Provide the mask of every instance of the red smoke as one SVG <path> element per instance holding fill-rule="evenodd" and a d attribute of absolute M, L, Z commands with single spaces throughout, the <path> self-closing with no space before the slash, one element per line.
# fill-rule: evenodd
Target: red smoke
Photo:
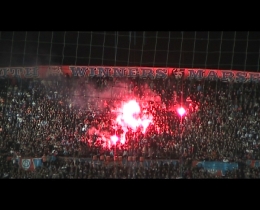
<path fill-rule="evenodd" d="M 126 134 L 128 131 L 130 127 L 134 133 L 135 132 L 139 129 L 141 129 L 141 130 L 144 135 L 148 127 L 152 122 L 152 116 L 148 114 L 146 110 L 142 111 L 142 110 L 137 101 L 133 100 L 130 100 L 122 105 L 121 107 L 117 109 L 116 114 L 116 119 L 114 120 L 114 124 L 112 125 L 116 132 L 117 133 L 118 129 L 122 130 L 121 134 L 116 135 L 116 134 L 112 135 L 107 135 L 108 133 L 101 132 L 98 130 L 94 128 L 88 129 L 88 133 L 93 135 L 95 134 L 99 136 L 100 140 L 102 147 L 106 147 L 110 149 L 114 144 L 114 146 L 119 142 L 123 145 L 125 144 L 126 140 Z M 96 144 L 98 144 L 99 141 L 96 141 Z"/>
<path fill-rule="evenodd" d="M 124 104 L 121 110 L 122 112 L 117 117 L 116 122 L 123 127 L 129 127 L 136 131 L 136 129 L 140 127 L 142 128 L 142 132 L 145 133 L 147 128 L 152 121 L 152 116 L 149 116 L 141 113 L 141 110 L 139 104 L 134 100 L 132 100 Z"/>

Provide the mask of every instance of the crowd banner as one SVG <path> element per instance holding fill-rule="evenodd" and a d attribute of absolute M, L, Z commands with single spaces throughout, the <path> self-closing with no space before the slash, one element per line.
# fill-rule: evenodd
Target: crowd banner
<path fill-rule="evenodd" d="M 202 80 L 204 79 L 209 80 L 219 80 L 225 82 L 243 82 L 241 83 L 248 82 L 260 82 L 260 73 L 254 72 L 243 71 L 227 70 L 223 70 L 205 69 L 185 69 L 184 72 L 184 77 L 189 79 Z"/>
<path fill-rule="evenodd" d="M 230 170 L 237 169 L 238 169 L 238 163 L 233 162 L 231 163 L 227 162 L 213 161 L 193 161 L 192 166 L 195 167 L 202 167 L 209 172 L 221 176 L 225 175 L 226 172 Z"/>
<path fill-rule="evenodd" d="M 66 65 L 62 66 L 43 66 L 21 67 L 0 67 L 0 79 L 15 77 L 16 78 L 46 78 L 50 76 L 65 75 L 72 77 L 114 77 L 121 78 L 125 77 L 136 78 L 162 79 L 166 79 L 167 77 L 172 76 L 178 79 L 185 78 L 199 80 L 207 79 L 208 80 L 220 80 L 226 82 L 230 81 L 239 82 L 260 82 L 260 73 L 254 72 L 243 71 L 229 70 L 205 69 L 185 68 L 176 68 L 154 67 L 133 67 L 111 66 L 69 66 Z"/>
<path fill-rule="evenodd" d="M 205 169 L 209 172 L 220 176 L 225 175 L 226 171 L 236 169 L 238 169 L 238 163 L 234 162 L 230 163 L 231 162 L 211 161 L 192 161 L 192 167 L 201 167 Z M 25 170 L 33 170 L 43 165 L 42 158 L 18 158 L 17 161 L 20 167 L 21 168 Z M 51 161 L 56 161 L 56 159 L 61 159 L 66 161 L 69 160 L 77 161 L 82 162 L 86 162 L 91 163 L 97 165 L 102 163 L 103 162 L 99 160 L 93 161 L 93 159 L 91 158 L 85 158 L 63 157 L 54 157 L 54 156 L 48 161 L 53 162 Z M 165 160 L 144 160 L 143 164 L 142 165 L 147 168 L 151 167 L 151 165 L 158 164 L 174 164 L 172 165 L 180 164 L 179 160 L 167 160 L 163 159 Z M 253 168 L 256 167 L 260 167 L 260 160 L 247 160 L 245 164 Z M 125 159 L 123 159 L 123 165 L 130 165 L 134 167 L 138 167 L 139 165 L 139 161 L 131 162 L 133 161 L 128 161 Z M 7 159 L 8 161 L 12 161 L 14 157 L 8 156 Z M 113 162 L 112 160 L 111 164 L 112 166 Z"/>
<path fill-rule="evenodd" d="M 135 78 L 139 77 L 140 78 L 160 79 L 165 79 L 169 76 L 172 75 L 177 78 L 181 78 L 184 74 L 184 69 L 177 68 L 153 67 L 123 67 L 117 66 L 119 67 L 113 66 L 36 66 L 32 67 L 4 67 L 0 68 L 0 79 L 16 77 L 14 78 L 46 78 L 50 76 L 65 75 L 72 77 L 116 77 L 121 78 L 126 77 Z"/>
<path fill-rule="evenodd" d="M 106 76 L 111 77 L 129 77 L 134 78 L 138 77 L 143 78 L 158 79 L 160 78 L 165 79 L 170 75 L 174 75 L 178 78 L 181 78 L 183 75 L 184 69 L 176 68 L 169 68 L 161 67 L 163 68 L 147 67 L 120 67 L 98 66 L 36 66 L 32 67 L 0 67 L 0 78 L 4 79 L 5 78 L 15 77 L 18 78 L 45 78 L 49 76 L 62 75 L 67 75 L 73 77 L 102 77 Z"/>
<path fill-rule="evenodd" d="M 247 160 L 246 163 L 246 165 L 251 166 L 249 167 L 255 168 L 256 166 L 256 168 L 260 167 L 260 160 Z"/>
<path fill-rule="evenodd" d="M 168 68 L 161 68 L 141 67 L 105 67 L 101 66 L 97 67 L 97 66 L 93 67 L 81 66 L 69 66 L 69 73 L 73 76 L 80 76 L 80 77 L 84 76 L 95 77 L 93 76 L 102 77 L 117 77 L 121 78 L 126 77 L 136 78 L 137 77 L 144 78 L 157 79 L 161 78 L 164 79 L 168 77 L 171 72 L 172 74 L 172 69 Z"/>
<path fill-rule="evenodd" d="M 42 159 L 40 158 L 19 158 L 18 162 L 20 167 L 21 168 L 27 171 L 32 171 L 36 169 L 37 168 L 42 166 Z"/>

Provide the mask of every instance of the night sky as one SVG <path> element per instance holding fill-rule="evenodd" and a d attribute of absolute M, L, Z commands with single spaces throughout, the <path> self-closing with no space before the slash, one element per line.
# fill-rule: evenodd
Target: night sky
<path fill-rule="evenodd" d="M 250 31 L 222 31 L 183 31 L 185 32 L 177 31 L 119 31 L 96 31 L 92 32 L 88 31 L 26 31 L 2 31 L 0 34 L 0 67 L 50 65 L 71 65 L 98 66 L 102 65 L 107 66 L 131 66 L 164 67 L 199 68 L 243 70 L 250 71 L 259 71 L 260 42 L 260 32 Z"/>

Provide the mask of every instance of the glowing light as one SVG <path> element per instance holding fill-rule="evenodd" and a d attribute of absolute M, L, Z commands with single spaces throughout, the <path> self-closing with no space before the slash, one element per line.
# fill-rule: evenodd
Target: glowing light
<path fill-rule="evenodd" d="M 141 124 L 143 129 L 142 130 L 143 133 L 145 133 L 147 128 L 152 121 L 149 119 L 146 119 L 142 120 Z"/>
<path fill-rule="evenodd" d="M 130 127 L 135 133 L 137 129 L 141 129 L 141 131 L 144 135 L 149 125 L 153 122 L 152 119 L 153 119 L 151 113 L 150 115 L 146 109 L 146 111 L 142 111 L 137 101 L 133 100 L 130 100 L 114 110 L 112 111 L 117 114 L 116 115 L 116 119 L 114 121 L 112 118 L 112 126 L 115 131 L 122 130 L 119 135 L 112 135 L 103 131 L 101 131 L 93 127 L 93 128 L 88 129 L 88 133 L 91 137 L 93 134 L 100 135 L 100 141 L 101 139 L 100 146 L 101 144 L 104 148 L 108 148 L 110 149 L 112 145 L 116 145 L 119 141 L 123 146 L 126 142 L 126 134 L 129 130 Z M 91 141 L 91 138 L 88 140 Z M 91 144 L 91 142 L 88 143 Z"/>
<path fill-rule="evenodd" d="M 115 135 L 114 135 L 110 137 L 111 140 L 114 145 L 115 145 L 118 140 L 118 137 Z"/>
<path fill-rule="evenodd" d="M 178 114 L 182 117 L 185 113 L 185 109 L 182 107 L 181 107 L 177 109 Z"/>
<path fill-rule="evenodd" d="M 116 122 L 122 126 L 123 127 L 129 127 L 135 130 L 139 127 L 142 127 L 142 132 L 145 133 L 147 128 L 152 121 L 152 117 L 148 116 L 142 116 L 142 118 L 140 118 L 140 107 L 136 101 L 135 100 L 131 100 L 123 105 L 122 112 L 122 114 L 117 117 Z"/>

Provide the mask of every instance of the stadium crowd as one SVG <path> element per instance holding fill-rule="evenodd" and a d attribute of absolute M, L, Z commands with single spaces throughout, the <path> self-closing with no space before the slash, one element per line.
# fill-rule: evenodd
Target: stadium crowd
<path fill-rule="evenodd" d="M 214 178 L 211 174 L 201 168 L 191 168 L 189 160 L 235 162 L 260 159 L 259 140 L 260 131 L 259 108 L 260 93 L 257 83 L 241 83 L 229 82 L 184 80 L 173 75 L 165 80 L 161 79 L 152 80 L 137 78 L 118 79 L 114 78 L 72 78 L 68 76 L 50 77 L 45 80 L 35 79 L 9 79 L 1 80 L 0 86 L 0 154 L 10 155 L 14 157 L 32 157 L 57 156 L 56 161 L 32 172 L 21 171 L 17 165 L 2 158 L 0 166 L 2 174 L 8 173 L 11 178 L 107 178 L 175 178 L 179 176 L 190 178 Z M 144 110 L 153 116 L 153 123 L 149 126 L 144 134 L 139 130 L 126 132 L 126 144 L 118 144 L 109 148 L 100 145 L 100 133 L 115 134 L 119 135 L 123 132 L 120 127 L 114 128 L 115 110 L 120 104 L 132 98 L 136 99 Z M 134 156 L 138 161 L 141 157 L 156 161 L 163 159 L 177 159 L 182 161 L 181 166 L 155 164 L 150 168 L 140 167 L 120 166 L 109 167 L 101 164 L 97 166 L 86 163 L 64 162 L 64 157 L 91 158 L 95 155 L 98 159 L 102 156 L 114 158 L 115 154 L 126 159 Z M 258 169 L 250 169 L 246 166 L 243 171 L 235 170 L 228 172 L 225 177 L 233 178 L 242 176 L 246 178 L 259 177 Z M 186 110 L 185 116 L 181 117 L 176 113 L 175 107 L 181 104 Z"/>

